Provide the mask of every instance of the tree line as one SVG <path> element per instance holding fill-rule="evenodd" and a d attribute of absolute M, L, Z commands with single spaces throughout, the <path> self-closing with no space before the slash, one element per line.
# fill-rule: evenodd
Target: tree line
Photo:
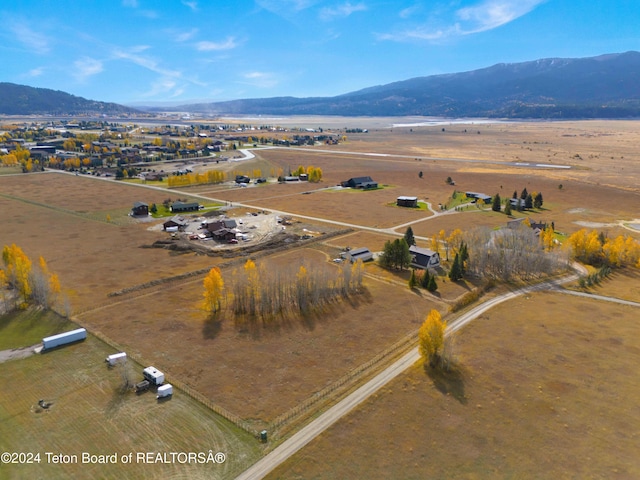
<path fill-rule="evenodd" d="M 258 266 L 249 258 L 242 268 L 232 271 L 228 285 L 224 280 L 221 271 L 216 267 L 212 268 L 203 281 L 204 292 L 203 309 L 213 316 L 225 312 L 232 315 L 238 324 L 261 319 L 264 326 L 275 321 L 278 317 L 283 318 L 292 315 L 306 314 L 320 309 L 330 303 L 357 293 L 362 287 L 364 269 L 361 259 L 352 264 L 344 263 L 337 269 L 328 266 L 311 268 L 303 264 L 296 267 L 270 268 L 265 265 Z"/>

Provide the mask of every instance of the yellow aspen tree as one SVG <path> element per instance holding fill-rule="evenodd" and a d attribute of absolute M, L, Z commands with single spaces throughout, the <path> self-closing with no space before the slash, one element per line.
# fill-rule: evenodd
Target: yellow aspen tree
<path fill-rule="evenodd" d="M 221 309 L 224 290 L 224 282 L 219 268 L 213 267 L 203 281 L 204 289 L 203 297 L 204 296 L 203 306 L 206 311 L 214 314 Z"/>
<path fill-rule="evenodd" d="M 440 246 L 439 241 L 438 243 L 438 238 L 437 234 L 431 237 L 431 250 L 439 254 Z"/>
<path fill-rule="evenodd" d="M 419 331 L 419 350 L 423 360 L 431 366 L 435 365 L 437 360 L 441 354 L 444 344 L 444 335 L 446 328 L 446 322 L 443 321 L 440 314 L 437 310 L 432 309 L 427 316 Z"/>
<path fill-rule="evenodd" d="M 245 273 L 247 281 L 248 304 L 248 313 L 255 316 L 258 302 L 259 290 L 259 275 L 255 263 L 250 259 L 248 259 L 244 266 Z"/>

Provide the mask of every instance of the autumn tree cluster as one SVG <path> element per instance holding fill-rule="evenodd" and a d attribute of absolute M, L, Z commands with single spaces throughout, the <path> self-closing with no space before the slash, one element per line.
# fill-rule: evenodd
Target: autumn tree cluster
<path fill-rule="evenodd" d="M 204 280 L 204 309 L 214 315 L 226 308 L 238 319 L 247 319 L 254 320 L 261 317 L 263 324 L 271 323 L 276 317 L 285 317 L 290 314 L 307 313 L 321 308 L 329 303 L 357 292 L 362 286 L 364 270 L 362 261 L 358 260 L 352 264 L 344 263 L 337 269 L 329 267 L 320 268 L 316 266 L 312 269 L 302 264 L 297 268 L 270 268 L 265 265 L 258 266 L 249 258 L 242 268 L 235 270 L 232 274 L 228 289 L 218 268 L 212 269 Z"/>
<path fill-rule="evenodd" d="M 317 167 L 310 166 L 304 167 L 305 166 L 300 166 L 291 174 L 297 176 L 304 174 L 308 174 L 308 181 L 314 183 L 320 182 L 322 178 L 322 172 L 321 168 Z"/>
<path fill-rule="evenodd" d="M 188 173 L 180 175 L 172 175 L 167 178 L 167 185 L 170 187 L 180 187 L 193 185 L 214 184 L 223 183 L 225 180 L 225 173 L 217 170 L 209 170 L 203 173 Z"/>
<path fill-rule="evenodd" d="M 566 267 L 566 255 L 559 249 L 546 251 L 540 240 L 532 229 L 525 225 L 520 225 L 516 228 L 506 228 L 496 231 L 486 228 L 476 228 L 465 233 L 464 237 L 469 256 L 466 262 L 466 268 L 469 273 L 474 275 L 503 281 L 522 280 L 528 280 L 553 273 Z"/>
<path fill-rule="evenodd" d="M 16 291 L 18 295 L 14 297 L 15 306 L 26 306 L 32 303 L 47 308 L 52 307 L 55 303 L 60 292 L 60 283 L 57 275 L 50 272 L 44 258 L 40 257 L 36 267 L 18 245 L 3 246 L 2 257 L 4 268 L 0 269 L 0 290 L 8 288 Z M 2 297 L 6 302 L 6 295 Z"/>
<path fill-rule="evenodd" d="M 629 236 L 625 236 L 621 235 L 614 238 L 609 238 L 603 233 L 598 233 L 595 229 L 589 232 L 585 229 L 581 229 L 573 234 L 566 240 L 571 250 L 571 256 L 576 260 L 590 265 L 599 266 L 607 265 L 612 267 L 633 266 L 640 268 L 640 242 Z"/>

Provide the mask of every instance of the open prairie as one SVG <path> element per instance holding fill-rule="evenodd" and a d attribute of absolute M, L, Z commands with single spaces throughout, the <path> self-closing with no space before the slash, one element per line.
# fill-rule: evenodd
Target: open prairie
<path fill-rule="evenodd" d="M 464 203 L 455 210 L 441 210 L 460 200 L 460 192 L 473 191 L 509 198 L 514 191 L 542 192 L 544 207 L 513 215 L 554 223 L 557 230 L 566 234 L 589 226 L 613 235 L 625 234 L 640 238 L 640 231 L 632 227 L 640 215 L 640 159 L 633 143 L 640 139 L 636 122 L 534 122 L 469 125 L 372 128 L 369 133 L 349 134 L 346 143 L 300 148 L 253 149 L 254 158 L 219 167 L 239 172 L 294 169 L 299 165 L 321 167 L 324 179 L 319 183 L 265 184 L 241 188 L 230 185 L 200 186 L 170 190 L 57 173 L 0 176 L 1 243 L 17 243 L 33 260 L 44 256 L 51 271 L 57 273 L 75 319 L 89 330 L 106 336 L 139 358 L 162 369 L 213 402 L 243 418 L 258 431 L 324 389 L 329 389 L 372 359 L 395 355 L 388 348 L 415 332 L 432 307 L 446 313 L 451 303 L 474 287 L 473 281 L 454 285 L 442 276 L 437 294 L 407 289 L 408 272 L 392 273 L 372 264 L 366 265 L 362 292 L 302 317 L 288 317 L 269 324 L 237 325 L 227 312 L 212 321 L 201 308 L 204 272 L 219 265 L 226 284 L 231 282 L 235 270 L 251 257 L 268 271 L 301 266 L 340 269 L 333 261 L 343 247 L 367 247 L 376 252 L 411 225 L 421 247 L 431 247 L 428 238 L 441 230 L 502 227 L 510 218 L 487 207 Z M 155 227 L 163 220 L 138 223 L 126 215 L 135 201 L 160 204 L 165 199 L 188 197 L 233 204 L 226 215 L 238 217 L 254 210 L 268 210 L 293 217 L 283 232 L 313 232 L 311 241 L 278 244 L 276 250 L 248 250 L 242 245 L 224 257 L 203 255 L 201 251 L 149 248 L 158 240 L 171 242 L 170 235 Z M 567 309 L 570 323 L 557 305 L 543 303 L 554 296 L 539 295 L 530 305 L 540 323 L 559 322 L 567 339 L 582 336 L 578 311 L 586 301 L 567 296 L 555 301 Z M 413 370 L 406 380 L 424 390 L 419 394 L 436 402 L 452 402 L 456 408 L 471 408 L 456 399 L 438 397 L 432 380 Z M 382 450 L 404 449 L 391 438 L 397 433 L 392 429 L 369 447 L 390 466 L 396 462 Z M 368 192 L 334 188 L 340 181 L 368 175 L 382 187 Z M 465 331 L 459 338 L 464 375 L 480 370 L 462 353 L 476 348 L 476 336 Z M 394 428 L 415 431 L 410 419 L 424 414 L 413 408 L 411 399 L 405 401 L 407 411 L 395 414 Z M 431 210 L 396 207 L 395 200 L 400 195 L 416 196 L 431 205 Z M 638 302 L 637 276 L 615 277 L 611 281 L 626 285 L 623 297 Z M 484 396 L 482 383 L 472 379 L 489 377 L 488 364 L 483 375 L 464 376 L 465 391 Z M 436 439 L 451 426 L 459 434 L 474 419 L 459 411 L 459 422 L 434 428 Z M 601 308 L 602 316 L 633 315 L 634 311 L 611 306 Z M 521 398 L 511 383 L 497 379 L 505 397 Z M 530 425 L 536 412 L 526 409 L 513 425 Z M 366 415 L 379 420 L 389 411 L 370 406 Z M 420 476 L 412 465 L 423 461 L 410 459 L 406 470 L 408 477 Z M 584 375 L 594 374 L 596 362 L 583 361 Z M 572 390 L 576 402 L 584 402 L 585 387 Z M 521 312 L 523 305 L 508 302 L 504 311 Z M 513 375 L 527 376 L 527 365 L 517 364 Z M 480 472 L 491 471 L 495 464 L 475 464 Z M 538 348 L 535 339 L 521 334 L 532 350 Z M 504 466 L 504 470 L 517 477 L 515 462 Z M 342 459 L 340 451 L 329 451 L 324 458 Z M 623 349 L 619 354 L 633 360 L 633 349 Z M 404 384 L 397 383 L 387 390 L 400 393 Z M 474 362 L 497 360 L 479 355 Z M 498 360 L 506 362 L 515 349 Z M 285 475 L 299 475 L 295 468 Z M 444 183 L 450 176 L 456 185 Z"/>

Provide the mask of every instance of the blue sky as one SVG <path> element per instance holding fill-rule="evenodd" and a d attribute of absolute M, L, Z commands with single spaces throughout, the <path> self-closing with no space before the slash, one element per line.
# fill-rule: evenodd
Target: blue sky
<path fill-rule="evenodd" d="M 15 0 L 0 4 L 0 37 L 1 81 L 55 89 L 96 100 L 129 103 L 212 101 L 280 96 L 331 96 L 413 77 L 472 70 L 500 63 L 511 63 L 551 57 L 583 57 L 640 49 L 640 0 L 428 0 L 422 1 L 352 0 L 347 1 L 285 0 Z"/>

